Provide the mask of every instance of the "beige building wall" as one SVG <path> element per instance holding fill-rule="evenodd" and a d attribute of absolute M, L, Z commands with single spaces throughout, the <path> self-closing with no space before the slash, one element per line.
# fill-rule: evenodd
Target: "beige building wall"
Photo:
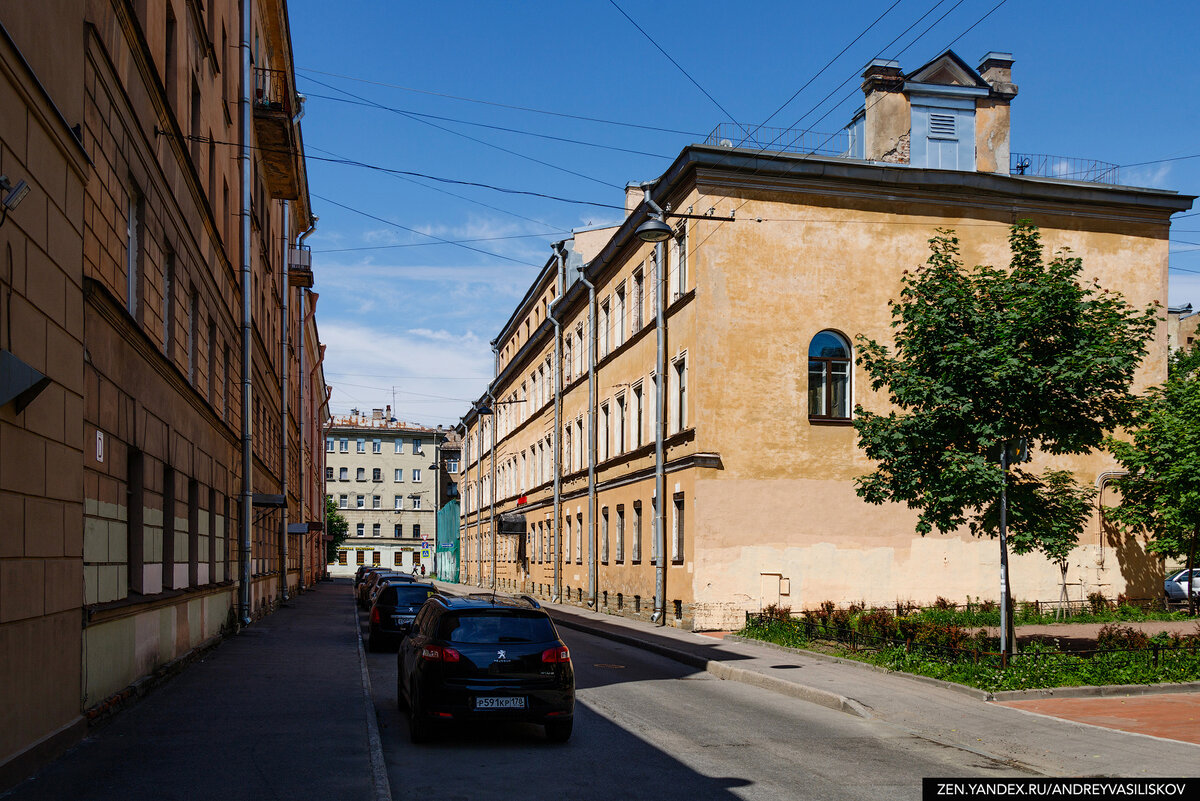
<path fill-rule="evenodd" d="M 339 560 L 329 567 L 330 575 L 352 575 L 359 564 L 377 564 L 409 572 L 425 563 L 427 573 L 433 567 L 432 553 L 436 540 L 436 513 L 435 478 L 438 471 L 429 469 L 435 460 L 435 444 L 443 435 L 439 429 L 391 421 L 391 410 L 375 410 L 376 416 L 354 415 L 333 417 L 326 433 L 326 462 L 325 493 L 333 499 L 348 524 L 348 539 L 339 549 Z M 422 560 L 422 542 L 429 543 L 430 559 Z"/>

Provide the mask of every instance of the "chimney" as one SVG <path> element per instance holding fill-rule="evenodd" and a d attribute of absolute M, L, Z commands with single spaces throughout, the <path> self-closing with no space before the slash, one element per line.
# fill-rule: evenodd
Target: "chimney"
<path fill-rule="evenodd" d="M 378 421 L 383 419 L 383 409 L 379 408 L 374 408 L 372 411 L 372 420 Z"/>
<path fill-rule="evenodd" d="M 392 420 L 392 413 L 391 406 L 387 404 L 385 414 L 385 420 L 390 421 Z"/>
<path fill-rule="evenodd" d="M 629 182 L 625 189 L 625 210 L 627 218 L 633 211 L 643 200 L 644 193 L 639 183 L 633 182 Z"/>
<path fill-rule="evenodd" d="M 909 101 L 903 90 L 905 80 L 898 61 L 877 58 L 868 63 L 864 71 L 862 88 L 865 95 L 862 157 L 867 160 L 897 163 L 908 163 L 911 134 L 911 115 Z"/>
<path fill-rule="evenodd" d="M 991 90 L 988 97 L 978 99 L 976 105 L 976 169 L 981 172 L 1009 174 L 1010 150 L 1010 102 L 1018 94 L 1018 87 L 1012 83 L 1012 67 L 1014 60 L 1011 53 L 989 52 L 982 59 L 977 69 L 980 76 L 989 86 Z"/>

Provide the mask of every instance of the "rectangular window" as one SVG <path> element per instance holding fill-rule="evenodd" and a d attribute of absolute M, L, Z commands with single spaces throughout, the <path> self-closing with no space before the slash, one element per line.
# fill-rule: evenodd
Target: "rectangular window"
<path fill-rule="evenodd" d="M 422 500 L 421 496 L 417 495 L 410 496 L 411 504 L 411 508 L 414 510 L 420 510 L 422 507 Z"/>
<path fill-rule="evenodd" d="M 175 252 L 168 247 L 164 255 L 162 312 L 163 326 L 163 350 L 169 361 L 173 360 L 174 338 L 174 296 L 176 280 L 175 275 Z"/>
<path fill-rule="evenodd" d="M 372 468 L 372 481 L 377 482 L 382 482 L 382 473 L 381 468 Z"/>
<path fill-rule="evenodd" d="M 348 453 L 348 438 L 341 438 L 339 442 L 340 446 L 339 449 L 341 453 Z"/>
<path fill-rule="evenodd" d="M 609 512 L 608 507 L 601 508 L 600 556 L 600 560 L 603 564 L 607 564 L 609 560 Z"/>
<path fill-rule="evenodd" d="M 608 299 L 605 299 L 600 306 L 598 335 L 599 339 L 599 354 L 600 358 L 604 358 L 609 352 L 610 334 L 611 323 L 610 316 L 610 303 Z"/>
<path fill-rule="evenodd" d="M 576 365 L 575 374 L 582 375 L 585 369 L 587 356 L 585 345 L 583 324 L 579 323 L 576 329 Z"/>
<path fill-rule="evenodd" d="M 603 461 L 607 459 L 608 455 L 610 436 L 610 410 L 607 402 L 601 406 L 600 421 L 600 427 L 597 446 L 599 452 L 597 457 L 599 461 Z"/>
<path fill-rule="evenodd" d="M 413 454 L 419 454 L 423 453 L 422 446 L 422 441 L 418 438 L 413 438 L 412 441 Z"/>
<path fill-rule="evenodd" d="M 633 505 L 633 512 L 631 538 L 631 553 L 630 555 L 632 563 L 640 563 L 642 550 L 642 506 L 641 501 L 635 501 Z"/>
<path fill-rule="evenodd" d="M 331 453 L 335 451 L 335 442 L 333 438 L 327 438 L 326 443 L 326 450 Z"/>
<path fill-rule="evenodd" d="M 348 472 L 349 468 L 345 467 L 341 467 L 339 470 L 339 481 L 349 481 Z"/>
<path fill-rule="evenodd" d="M 412 536 L 415 538 L 420 538 L 421 534 L 421 529 L 420 524 L 413 524 L 413 531 Z"/>
<path fill-rule="evenodd" d="M 681 359 L 674 363 L 675 394 L 674 403 L 675 407 L 673 418 L 675 433 L 685 430 L 687 426 L 687 378 L 686 359 Z"/>
<path fill-rule="evenodd" d="M 372 440 L 372 453 L 377 454 L 381 453 L 382 443 L 381 439 L 376 438 Z"/>
<path fill-rule="evenodd" d="M 681 225 L 676 234 L 672 247 L 674 280 L 673 281 L 674 290 L 672 300 L 686 293 L 688 284 L 687 241 L 686 227 Z"/>
<path fill-rule="evenodd" d="M 638 448 L 643 444 L 644 428 L 644 419 L 643 388 L 640 381 L 632 389 L 632 401 L 633 405 L 631 427 L 631 439 L 633 448 Z"/>
<path fill-rule="evenodd" d="M 644 322 L 644 275 L 642 270 L 638 269 L 634 274 L 633 279 L 632 318 L 632 330 L 634 334 L 642 329 Z"/>
<path fill-rule="evenodd" d="M 187 357 L 188 377 L 190 383 L 195 384 L 196 380 L 198 349 L 198 318 L 199 314 L 198 305 L 198 294 L 195 286 L 191 285 L 189 289 Z"/>
<path fill-rule="evenodd" d="M 398 468 L 394 470 L 394 482 L 403 482 L 403 468 Z"/>
<path fill-rule="evenodd" d="M 356 481 L 365 481 L 366 477 L 365 468 L 361 467 L 356 469 Z"/>
<path fill-rule="evenodd" d="M 339 508 L 344 509 L 348 508 L 348 495 L 344 494 L 340 494 L 338 504 Z"/>
<path fill-rule="evenodd" d="M 615 551 L 615 561 L 618 563 L 623 563 L 625 558 L 624 537 L 625 519 L 624 505 L 616 505 Z"/>
<path fill-rule="evenodd" d="M 338 564 L 342 566 L 346 566 L 348 562 L 348 553 L 344 550 L 338 550 Z"/>
<path fill-rule="evenodd" d="M 403 529 L 401 524 L 398 523 L 394 525 L 393 537 L 397 538 L 402 537 Z"/>
<path fill-rule="evenodd" d="M 361 565 L 365 564 L 365 552 L 359 549 L 356 553 L 356 564 Z"/>
<path fill-rule="evenodd" d="M 456 457 L 447 458 L 447 471 L 449 474 L 456 475 L 459 471 L 459 459 Z"/>
<path fill-rule="evenodd" d="M 414 468 L 412 471 L 412 482 L 421 482 L 421 469 Z"/>
<path fill-rule="evenodd" d="M 334 472 L 334 468 L 330 467 L 325 467 L 325 478 L 327 482 L 331 482 L 335 479 Z"/>
<path fill-rule="evenodd" d="M 394 507 L 392 507 L 396 510 L 401 510 L 403 507 L 403 496 L 399 495 L 394 495 Z"/>
<path fill-rule="evenodd" d="M 365 438 L 356 438 L 356 453 L 366 453 L 366 445 Z"/>
<path fill-rule="evenodd" d="M 623 394 L 616 397 L 616 427 L 615 431 L 616 447 L 616 454 L 624 453 L 626 449 L 626 398 Z"/>
<path fill-rule="evenodd" d="M 381 509 L 381 497 L 378 495 L 372 495 L 372 509 Z"/>
<path fill-rule="evenodd" d="M 624 337 L 626 322 L 626 289 L 623 282 L 617 289 L 615 294 L 614 347 L 620 347 L 624 341 Z"/>
<path fill-rule="evenodd" d="M 360 494 L 361 495 L 356 495 L 356 508 L 362 509 L 365 508 L 365 496 Z"/>
<path fill-rule="evenodd" d="M 372 536 L 377 537 L 381 536 L 381 524 L 375 522 L 372 526 Z"/>
<path fill-rule="evenodd" d="M 569 556 L 571 551 L 572 541 L 572 528 L 570 516 L 569 516 L 565 518 L 564 524 L 564 563 L 569 563 Z"/>
<path fill-rule="evenodd" d="M 393 567 L 400 567 L 402 563 L 402 551 L 393 551 Z"/>
<path fill-rule="evenodd" d="M 684 536 L 684 493 L 675 493 L 673 497 L 674 503 L 674 516 L 672 530 L 672 538 L 671 557 L 673 562 L 680 564 L 683 560 Z"/>
<path fill-rule="evenodd" d="M 126 309 L 137 320 L 138 314 L 139 293 L 141 268 L 143 261 L 143 245 L 144 239 L 142 222 L 144 218 L 145 208 L 144 197 L 139 188 L 131 182 L 128 195 L 127 214 L 127 252 L 126 256 L 127 282 Z"/>
<path fill-rule="evenodd" d="M 563 365 L 564 377 L 564 383 L 569 383 L 572 379 L 573 374 L 572 369 L 573 364 L 572 345 L 569 333 L 564 339 Z"/>
<path fill-rule="evenodd" d="M 372 565 L 380 565 L 381 561 L 381 551 L 372 551 Z"/>
<path fill-rule="evenodd" d="M 582 564 L 582 556 L 584 540 L 585 536 L 582 513 L 577 513 L 576 518 L 577 529 L 579 533 L 576 543 L 576 547 L 575 558 L 576 564 Z M 587 536 L 591 536 L 590 531 Z"/>
<path fill-rule="evenodd" d="M 657 564 L 658 556 L 659 521 L 657 513 L 658 507 L 658 501 L 656 496 L 651 498 L 651 514 L 652 518 L 651 531 L 651 549 L 650 560 L 652 564 Z"/>
<path fill-rule="evenodd" d="M 357 523 L 356 526 L 356 536 L 361 537 L 365 536 L 365 523 Z"/>

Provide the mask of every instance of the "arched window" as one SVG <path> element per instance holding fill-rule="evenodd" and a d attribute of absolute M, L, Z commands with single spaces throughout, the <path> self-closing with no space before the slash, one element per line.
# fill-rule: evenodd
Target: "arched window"
<path fill-rule="evenodd" d="M 839 334 L 826 330 L 815 335 L 809 347 L 808 390 L 809 418 L 817 420 L 850 420 L 850 402 L 851 352 L 848 342 Z"/>

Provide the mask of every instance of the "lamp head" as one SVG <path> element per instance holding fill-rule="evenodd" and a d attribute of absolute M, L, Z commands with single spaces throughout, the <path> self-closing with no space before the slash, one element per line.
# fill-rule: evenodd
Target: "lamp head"
<path fill-rule="evenodd" d="M 645 221 L 636 229 L 635 234 L 640 240 L 652 243 L 663 242 L 670 238 L 673 234 L 673 229 L 661 219 L 651 218 Z"/>
<path fill-rule="evenodd" d="M 15 210 L 29 192 L 30 188 L 24 180 L 18 181 L 15 185 L 11 184 L 6 176 L 0 176 L 0 189 L 6 193 L 3 198 L 3 207 L 9 211 Z"/>

